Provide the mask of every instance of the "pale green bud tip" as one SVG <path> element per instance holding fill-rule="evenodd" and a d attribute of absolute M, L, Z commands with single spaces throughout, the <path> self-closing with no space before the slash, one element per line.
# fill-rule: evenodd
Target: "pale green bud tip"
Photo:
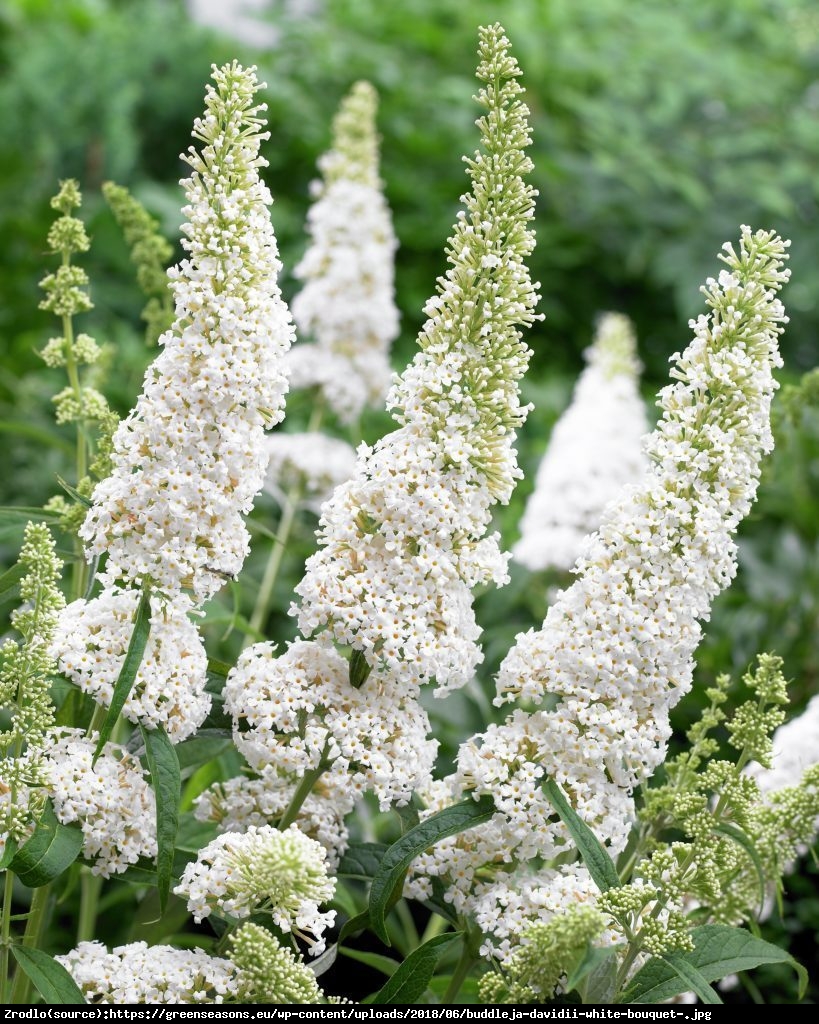
<path fill-rule="evenodd" d="M 319 164 L 326 186 L 340 180 L 354 181 L 377 190 L 382 185 L 378 174 L 379 156 L 379 140 L 375 124 L 378 102 L 378 93 L 368 81 L 356 82 L 341 103 L 333 121 L 333 137 L 332 148 L 320 159 Z"/>
<path fill-rule="evenodd" d="M 53 197 L 50 202 L 51 207 L 64 215 L 69 215 L 73 209 L 80 207 L 82 202 L 82 198 L 78 183 L 75 179 L 66 179 L 60 181 L 60 189 L 56 196 Z"/>
<path fill-rule="evenodd" d="M 635 379 L 643 369 L 637 355 L 636 337 L 633 326 L 629 318 L 622 314 L 609 312 L 601 314 L 598 322 L 593 345 L 586 351 L 586 359 L 591 364 L 596 364 L 608 379 L 623 374 Z"/>
<path fill-rule="evenodd" d="M 284 1003 L 293 1004 L 322 1002 L 322 995 L 312 971 L 279 942 L 271 933 L 257 925 L 249 923 L 242 926 L 231 938 L 232 948 L 231 958 L 237 969 L 239 984 L 238 1000 L 247 1003 Z"/>

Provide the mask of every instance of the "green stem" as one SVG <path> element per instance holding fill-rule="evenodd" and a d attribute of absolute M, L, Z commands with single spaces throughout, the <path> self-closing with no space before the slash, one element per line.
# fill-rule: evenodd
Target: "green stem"
<path fill-rule="evenodd" d="M 6 870 L 3 895 L 2 918 L 2 930 L 0 940 L 0 1001 L 5 1005 L 8 1001 L 8 996 L 10 957 L 10 923 L 12 908 L 14 875 L 10 870 Z"/>
<path fill-rule="evenodd" d="M 69 383 L 73 391 L 80 410 L 83 404 L 83 392 L 74 350 L 74 335 L 72 316 L 64 315 L 62 319 L 66 371 Z M 81 423 L 77 423 L 76 440 L 76 481 L 77 485 L 88 474 L 88 453 L 85 432 Z M 74 599 L 82 597 L 85 591 L 87 566 L 83 557 L 73 563 L 72 572 L 72 595 Z M 63 253 L 63 265 L 70 265 L 70 255 Z M 79 554 L 83 555 L 82 546 L 77 540 L 75 545 Z"/>
<path fill-rule="evenodd" d="M 24 948 L 40 948 L 42 937 L 46 920 L 50 894 L 50 884 L 33 889 L 30 911 L 22 943 Z M 10 1000 L 11 1004 L 28 1004 L 31 984 L 25 972 L 19 969 L 16 972 Z"/>
<path fill-rule="evenodd" d="M 260 586 L 253 612 L 249 624 L 250 628 L 246 634 L 244 646 L 248 646 L 261 630 L 266 618 L 271 597 L 283 558 L 287 542 L 295 519 L 297 506 L 301 497 L 302 485 L 297 482 L 290 489 L 286 497 L 281 519 Z"/>
<path fill-rule="evenodd" d="M 304 802 L 311 792 L 315 783 L 329 766 L 331 762 L 327 760 L 323 754 L 318 766 L 304 774 L 288 806 L 282 815 L 276 828 L 283 830 L 295 821 Z"/>
<path fill-rule="evenodd" d="M 254 636 L 260 633 L 265 622 L 271 598 L 289 537 L 296 515 L 298 504 L 302 496 L 303 484 L 298 480 L 289 490 L 286 496 L 279 526 L 268 560 L 252 614 L 249 623 L 250 629 L 245 635 L 244 647 L 249 646 Z M 324 412 L 324 404 L 320 395 L 315 402 L 307 428 L 307 433 L 316 433 L 320 428 Z"/>
<path fill-rule="evenodd" d="M 77 943 L 94 940 L 95 935 L 95 928 L 100 894 L 103 880 L 100 876 L 93 875 L 87 867 L 81 867 L 81 899 L 77 933 Z"/>
<path fill-rule="evenodd" d="M 92 736 L 96 732 L 98 733 L 105 719 L 108 709 L 107 705 L 97 704 L 88 727 L 87 736 Z"/>
<path fill-rule="evenodd" d="M 442 1004 L 452 1003 L 460 990 L 462 985 L 475 962 L 475 958 L 469 948 L 469 944 L 465 938 L 460 958 L 446 990 L 441 1000 Z"/>

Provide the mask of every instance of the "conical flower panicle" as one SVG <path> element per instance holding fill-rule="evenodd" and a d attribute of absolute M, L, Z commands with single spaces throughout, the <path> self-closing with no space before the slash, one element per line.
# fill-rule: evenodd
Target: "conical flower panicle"
<path fill-rule="evenodd" d="M 303 636 L 319 633 L 358 650 L 368 665 L 412 687 L 435 678 L 441 690 L 465 684 L 481 659 L 469 588 L 482 581 L 506 581 L 506 557 L 500 553 L 497 535 L 485 536 L 494 502 L 508 500 L 518 472 L 513 446 L 516 430 L 528 412 L 519 402 L 518 383 L 530 356 L 518 329 L 534 322 L 537 295 L 524 262 L 535 242 L 529 224 L 534 212 L 534 190 L 522 181 L 532 164 L 523 151 L 529 142 L 526 107 L 520 100 L 519 70 L 500 26 L 481 29 L 479 77 L 486 83 L 477 100 L 487 109 L 480 121 L 483 149 L 467 162 L 473 191 L 466 195 L 447 252 L 450 267 L 426 308 L 429 318 L 419 337 L 420 351 L 392 390 L 388 401 L 400 426 L 370 449 L 361 447 L 355 476 L 326 504 L 320 527 L 323 547 L 308 561 L 306 576 L 297 589 L 300 596 L 299 623 Z"/>
<path fill-rule="evenodd" d="M 512 550 L 514 559 L 534 572 L 550 568 L 570 570 L 581 552 L 585 538 L 599 527 L 605 507 L 626 483 L 636 483 L 649 465 L 642 449 L 642 440 L 649 427 L 638 385 L 641 366 L 636 356 L 636 341 L 630 320 L 621 314 L 608 313 L 601 316 L 593 345 L 584 353 L 588 364 L 578 381 L 570 404 L 554 427 L 521 522 L 521 538 Z"/>
<path fill-rule="evenodd" d="M 92 507 L 81 530 L 89 558 L 108 552 L 105 583 L 150 584 L 167 598 L 191 590 L 197 603 L 205 600 L 239 571 L 248 549 L 248 534 L 242 520 L 262 486 L 266 465 L 264 427 L 281 419 L 287 384 L 281 361 L 293 338 L 293 329 L 277 283 L 280 264 L 268 207 L 273 200 L 258 171 L 266 163 L 260 153 L 263 105 L 256 105 L 257 82 L 253 68 L 244 69 L 235 63 L 212 69 L 215 86 L 208 86 L 205 115 L 195 121 L 193 135 L 204 144 L 183 156 L 193 171 L 183 183 L 187 198 L 183 244 L 189 256 L 170 272 L 177 318 L 160 340 L 164 350 L 149 368 L 136 408 L 114 434 L 113 474 L 95 488 Z"/>
<path fill-rule="evenodd" d="M 397 243 L 379 175 L 379 142 L 376 130 L 377 93 L 370 83 L 361 81 L 354 85 L 333 121 L 333 146 L 318 162 L 324 178 L 313 186 L 316 199 L 308 214 L 309 247 L 293 273 L 304 285 L 291 304 L 300 332 L 313 338 L 314 343 L 298 345 L 289 355 L 287 362 L 292 388 L 318 387 L 326 403 L 343 423 L 354 421 L 364 406 L 381 406 L 392 379 L 388 350 L 399 331 L 399 316 L 394 297 L 394 266 Z"/>

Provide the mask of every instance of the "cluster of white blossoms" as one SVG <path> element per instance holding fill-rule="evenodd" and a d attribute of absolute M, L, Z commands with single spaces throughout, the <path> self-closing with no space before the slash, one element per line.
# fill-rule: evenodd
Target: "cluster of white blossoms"
<path fill-rule="evenodd" d="M 637 482 L 649 465 L 642 449 L 642 440 L 649 428 L 638 386 L 641 367 L 636 355 L 636 343 L 631 322 L 622 314 L 606 313 L 600 318 L 594 342 L 584 355 L 588 363 L 576 386 L 571 404 L 554 427 L 547 450 L 539 466 L 533 490 L 520 523 L 521 537 L 513 549 L 513 558 L 532 571 L 547 569 L 570 570 L 580 554 L 585 538 L 599 527 L 604 509 L 625 484 Z"/>
<path fill-rule="evenodd" d="M 286 493 L 293 488 L 298 488 L 301 502 L 312 510 L 318 512 L 322 503 L 329 498 L 335 487 L 352 476 L 356 467 L 356 453 L 352 446 L 340 439 L 334 438 L 317 431 L 298 433 L 276 432 L 267 438 L 269 460 L 264 489 L 274 497 L 280 504 L 284 502 Z"/>
<path fill-rule="evenodd" d="M 419 873 L 446 877 L 495 939 L 486 947 L 505 955 L 519 930 L 520 918 L 549 919 L 545 904 L 558 872 L 548 867 L 529 873 L 534 883 L 522 888 L 519 871 L 504 878 L 512 863 L 535 857 L 548 861 L 574 847 L 540 787 L 547 777 L 560 785 L 573 807 L 615 855 L 624 848 L 633 812 L 631 793 L 663 760 L 669 732 L 668 712 L 691 686 L 694 654 L 713 598 L 730 582 L 736 571 L 734 532 L 755 498 L 762 454 L 771 449 L 770 402 L 776 385 L 771 370 L 781 364 L 777 339 L 787 318 L 776 294 L 789 275 L 783 268 L 786 244 L 776 235 L 743 227 L 738 252 L 726 243 L 720 280 L 709 279 L 703 290 L 712 312 L 691 322 L 695 339 L 671 370 L 676 382 L 660 392 L 661 420 L 646 444 L 651 466 L 642 482 L 627 489 L 608 507 L 602 524 L 579 563 L 579 579 L 551 606 L 541 630 L 521 634 L 499 670 L 497 704 L 519 697 L 543 709 L 518 712 L 462 746 L 450 789 L 452 797 L 491 795 L 499 811 L 490 823 L 441 843 L 416 866 Z M 452 877 L 453 849 L 468 845 L 475 850 L 469 882 Z M 567 868 L 576 881 L 575 898 L 582 896 L 585 868 Z M 527 892 L 526 908 L 521 908 L 519 895 Z"/>
<path fill-rule="evenodd" d="M 156 828 L 156 809 L 154 793 L 138 761 L 119 746 L 107 742 L 98 760 L 92 762 L 98 734 L 86 737 L 81 729 L 55 729 L 50 733 L 45 751 L 47 786 L 57 819 L 64 824 L 79 822 L 83 833 L 83 856 L 92 862 L 92 872 L 105 877 L 122 872 L 141 857 L 154 858 L 157 853 Z"/>
<path fill-rule="evenodd" d="M 245 918 L 256 912 L 268 913 L 277 927 L 306 941 L 312 955 L 318 955 L 326 948 L 322 932 L 334 922 L 335 911 L 321 912 L 318 906 L 333 898 L 336 883 L 328 877 L 326 851 L 319 843 L 305 835 L 294 824 L 282 832 L 269 824 L 260 827 L 250 826 L 245 833 L 223 833 L 200 850 L 196 860 L 187 865 L 174 893 L 186 899 L 188 909 L 198 923 L 216 910 L 235 918 Z"/>
<path fill-rule="evenodd" d="M 383 401 L 392 378 L 388 351 L 399 330 L 399 316 L 394 300 L 394 256 L 397 244 L 378 171 L 378 139 L 375 128 L 377 93 L 368 82 L 357 82 L 343 101 L 333 123 L 333 145 L 318 163 L 324 179 L 314 185 L 316 200 L 309 211 L 307 228 L 312 241 L 293 274 L 305 284 L 292 301 L 292 313 L 301 333 L 312 336 L 316 344 L 297 346 L 287 359 L 295 361 L 291 387 L 319 386 L 328 404 L 342 422 L 352 422 L 365 405 L 377 406 Z"/>
<path fill-rule="evenodd" d="M 176 322 L 159 340 L 164 349 L 148 370 L 137 406 L 114 434 L 113 474 L 94 488 L 93 505 L 80 531 L 90 557 L 107 553 L 105 583 L 148 584 L 170 598 L 187 589 L 202 603 L 238 572 L 248 551 L 248 535 L 243 519 L 264 482 L 267 459 L 264 428 L 281 420 L 287 384 L 282 359 L 293 339 L 293 328 L 276 280 L 281 267 L 268 209 L 272 198 L 258 171 L 265 163 L 258 150 L 266 137 L 254 98 L 258 87 L 253 67 L 245 70 L 235 63 L 212 69 L 215 86 L 208 86 L 205 115 L 195 121 L 193 135 L 204 143 L 201 154 L 191 147 L 184 158 L 194 171 L 183 183 L 188 201 L 183 244 L 190 255 L 170 272 L 176 307 Z"/>
<path fill-rule="evenodd" d="M 54 958 L 69 972 L 89 1003 L 129 1005 L 172 1003 L 221 1003 L 234 1000 L 239 990 L 239 982 L 235 966 L 230 960 L 211 956 L 200 949 L 178 949 L 169 945 L 148 946 L 145 942 L 135 942 L 116 947 L 109 953 L 103 943 L 84 941 L 67 954 Z"/>
<path fill-rule="evenodd" d="M 205 692 L 207 677 L 207 657 L 199 631 L 187 616 L 187 603 L 184 597 L 174 602 L 163 602 L 153 598 L 148 643 L 132 689 L 123 709 L 124 716 L 132 722 L 151 728 L 163 727 L 171 742 L 177 743 L 194 734 L 207 715 L 211 705 L 210 695 Z M 109 706 L 133 631 L 133 619 L 140 598 L 139 591 L 106 589 L 96 599 L 75 601 L 62 612 L 51 647 L 61 671 L 100 704 Z"/>
<path fill-rule="evenodd" d="M 427 714 L 414 697 L 410 688 L 393 681 L 385 689 L 379 676 L 371 676 L 366 685 L 356 689 L 349 681 L 349 664 L 334 648 L 297 640 L 278 658 L 270 644 L 258 644 L 244 651 L 226 679 L 225 710 L 233 716 L 235 745 L 255 770 L 273 766 L 278 772 L 300 776 L 323 763 L 331 769 L 330 779 L 346 779 L 349 793 L 375 792 L 384 810 L 394 803 L 405 804 L 417 788 L 429 779 L 439 743 L 427 738 L 429 723 Z"/>
<path fill-rule="evenodd" d="M 320 528 L 321 549 L 308 560 L 305 577 L 297 589 L 302 604 L 296 611 L 302 636 L 350 645 L 370 666 L 395 681 L 416 685 L 435 679 L 441 692 L 467 683 L 481 657 L 470 589 L 480 582 L 506 581 L 506 557 L 500 551 L 497 535 L 485 536 L 494 502 L 507 502 L 519 473 L 512 445 L 528 410 L 520 405 L 518 383 L 530 357 L 518 327 L 532 324 L 537 296 L 524 262 L 535 244 L 528 224 L 533 215 L 534 193 L 521 176 L 529 172 L 527 109 L 520 100 L 519 69 L 500 26 L 481 29 L 479 77 L 485 83 L 478 98 L 486 113 L 479 121 L 484 151 L 467 160 L 472 186 L 447 249 L 450 266 L 425 310 L 429 317 L 419 336 L 420 351 L 391 391 L 388 401 L 400 426 L 372 447 L 361 446 L 355 476 L 337 489 L 323 510 Z"/>
<path fill-rule="evenodd" d="M 258 827 L 280 821 L 292 802 L 303 776 L 283 772 L 270 763 L 255 773 L 236 777 L 212 785 L 194 801 L 197 820 L 215 822 L 224 832 L 244 832 L 253 826 Z M 335 869 L 348 845 L 348 831 L 345 825 L 345 818 L 353 808 L 358 792 L 345 775 L 337 772 L 324 772 L 314 783 L 311 791 L 299 809 L 295 822 L 301 832 L 320 843 L 327 853 L 328 869 Z"/>

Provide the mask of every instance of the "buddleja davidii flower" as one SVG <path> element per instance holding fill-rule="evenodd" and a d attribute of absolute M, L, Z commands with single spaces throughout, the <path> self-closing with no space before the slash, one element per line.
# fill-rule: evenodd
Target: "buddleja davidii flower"
<path fill-rule="evenodd" d="M 44 804 L 47 775 L 43 753 L 48 731 L 54 722 L 54 709 L 50 696 L 50 677 L 56 667 L 49 649 L 64 601 L 59 585 L 62 566 L 48 528 L 43 524 L 27 523 L 19 563 L 24 572 L 20 584 L 21 606 L 11 613 L 11 625 L 22 637 L 21 644 L 8 637 L 0 648 L 0 704 L 9 720 L 0 735 L 0 841 L 22 839 L 39 816 Z"/>
<path fill-rule="evenodd" d="M 507 501 L 519 472 L 513 449 L 515 431 L 528 412 L 519 402 L 518 382 L 530 357 L 518 327 L 532 324 L 537 296 L 524 262 L 535 242 L 530 227 L 535 193 L 522 179 L 532 166 L 523 149 L 528 145 L 527 109 L 520 99 L 519 70 L 500 26 L 481 29 L 479 78 L 486 83 L 477 99 L 488 111 L 479 121 L 484 151 L 467 161 L 474 191 L 467 195 L 447 251 L 450 267 L 425 311 L 430 317 L 418 338 L 421 350 L 387 399 L 401 427 L 370 448 L 360 448 L 357 474 L 325 507 L 320 529 L 323 546 L 308 562 L 305 578 L 296 590 L 302 599 L 298 623 L 304 636 L 323 631 L 360 652 L 368 664 L 420 684 L 434 677 L 441 691 L 467 682 L 481 658 L 469 588 L 482 581 L 506 582 L 506 559 L 499 550 L 497 535 L 485 536 L 494 501 Z"/>
<path fill-rule="evenodd" d="M 554 427 L 547 450 L 538 468 L 536 482 L 521 522 L 521 538 L 513 549 L 513 558 L 533 571 L 551 568 L 569 570 L 581 552 L 585 538 L 599 527 L 605 506 L 625 484 L 636 482 L 649 465 L 642 451 L 642 439 L 648 428 L 645 408 L 638 389 L 640 364 L 636 356 L 636 342 L 631 322 L 623 315 L 609 312 L 600 318 L 594 343 L 585 353 L 588 364 L 577 384 L 571 404 Z"/>
<path fill-rule="evenodd" d="M 673 373 L 679 382 L 661 392 L 662 419 L 647 445 L 654 464 L 645 478 L 609 506 L 604 522 L 579 564 L 580 577 L 551 607 L 541 630 L 520 635 L 498 673 L 498 704 L 518 696 L 548 709 L 515 712 L 506 723 L 463 745 L 451 786 L 453 799 L 490 794 L 500 805 L 493 827 L 499 846 L 512 852 L 522 843 L 543 843 L 541 856 L 548 858 L 573 845 L 531 779 L 556 778 L 588 824 L 615 854 L 624 848 L 633 811 L 631 793 L 664 759 L 669 710 L 690 687 L 694 653 L 713 598 L 735 573 L 735 546 L 730 536 L 755 496 L 761 456 L 771 445 L 768 410 L 775 385 L 771 371 L 780 362 L 776 343 L 786 317 L 775 293 L 788 276 L 782 268 L 786 245 L 774 234 L 743 229 L 738 253 L 727 245 L 727 269 L 704 289 L 713 313 L 692 323 L 696 336 Z M 531 839 L 523 834 L 522 823 L 529 819 Z M 474 859 L 473 872 L 488 863 Z"/>
<path fill-rule="evenodd" d="M 393 803 L 406 804 L 415 790 L 429 779 L 439 743 L 428 739 L 429 720 L 410 686 L 386 685 L 378 672 L 360 689 L 350 684 L 348 662 L 335 650 L 310 641 L 295 641 L 280 657 L 274 657 L 271 644 L 256 644 L 244 651 L 228 676 L 225 689 L 225 710 L 233 716 L 235 746 L 257 772 L 269 767 L 295 778 L 322 767 L 326 774 L 321 777 L 334 789 L 345 784 L 351 797 L 373 790 L 383 810 Z"/>
<path fill-rule="evenodd" d="M 190 588 L 197 602 L 205 600 L 239 570 L 249 547 L 243 518 L 263 484 L 265 468 L 264 427 L 281 419 L 286 382 L 281 363 L 294 332 L 276 280 L 281 267 L 268 210 L 272 197 L 258 174 L 265 162 L 260 153 L 263 105 L 254 103 L 258 87 L 254 71 L 234 63 L 213 71 L 215 86 L 208 86 L 205 116 L 195 121 L 193 133 L 204 144 L 200 154 L 192 146 L 185 158 L 194 171 L 183 183 L 188 201 L 183 243 L 190 256 L 169 272 L 176 304 L 175 325 L 162 336 L 163 351 L 147 372 L 141 397 L 114 437 L 114 473 L 95 488 L 93 505 L 81 531 L 89 557 L 107 552 L 106 582 L 148 583 L 168 597 Z"/>
<path fill-rule="evenodd" d="M 171 602 L 153 597 L 147 646 L 131 691 L 122 709 L 123 716 L 133 723 L 141 723 L 150 729 L 163 727 L 172 743 L 182 742 L 197 730 L 210 710 L 211 698 L 205 689 L 207 681 L 207 656 L 197 626 L 188 618 L 189 600 L 184 595 Z M 139 591 L 106 588 L 95 599 L 74 601 L 61 612 L 50 649 L 62 672 L 100 704 L 109 706 L 127 652 L 140 595 Z"/>
<path fill-rule="evenodd" d="M 148 946 L 145 942 L 135 942 L 116 947 L 109 953 L 103 943 L 84 941 L 68 953 L 54 958 L 69 972 L 90 1004 L 155 1004 L 168 1003 L 191 1004 L 218 1004 L 235 1000 L 239 990 L 239 980 L 235 964 L 229 959 L 211 956 L 200 949 L 178 949 L 169 945 Z"/>
<path fill-rule="evenodd" d="M 308 215 L 308 230 L 313 240 L 293 274 L 305 284 L 292 302 L 293 315 L 301 331 L 314 337 L 315 346 L 299 346 L 291 356 L 297 360 L 301 384 L 318 384 L 332 410 L 346 423 L 356 417 L 364 404 L 377 405 L 386 395 L 391 378 L 388 349 L 399 331 L 398 313 L 394 300 L 394 256 L 397 244 L 378 171 L 378 139 L 375 128 L 377 93 L 367 81 L 354 84 L 333 122 L 333 148 L 318 161 L 324 180 L 313 185 L 317 198 Z M 333 381 L 339 372 L 345 377 L 359 378 L 362 386 L 355 396 L 348 385 L 341 391 Z M 328 380 L 324 369 L 329 354 L 335 357 L 336 373 Z"/>
<path fill-rule="evenodd" d="M 259 827 L 251 826 L 243 833 L 223 833 L 201 850 L 196 860 L 187 865 L 174 894 L 187 898 L 188 909 L 198 923 L 215 910 L 239 919 L 245 918 L 256 912 L 268 913 L 277 927 L 306 941 L 313 956 L 321 953 L 326 945 L 322 933 L 334 921 L 335 911 L 321 912 L 318 907 L 332 898 L 336 884 L 327 874 L 326 851 L 319 843 L 305 835 L 294 824 L 282 832 L 269 824 Z"/>

